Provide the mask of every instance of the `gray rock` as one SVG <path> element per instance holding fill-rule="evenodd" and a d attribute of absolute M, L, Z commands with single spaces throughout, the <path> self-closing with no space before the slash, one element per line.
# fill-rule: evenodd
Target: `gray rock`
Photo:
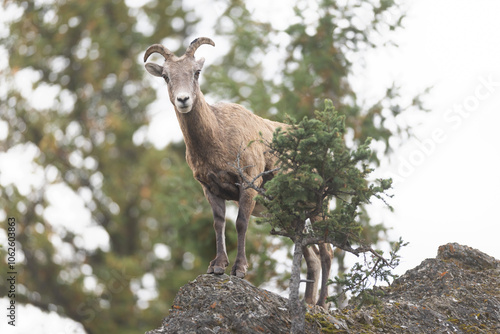
<path fill-rule="evenodd" d="M 419 266 L 407 272 L 388 287 L 377 288 L 373 291 L 378 297 L 378 303 L 357 309 L 357 304 L 349 305 L 346 309 L 327 312 L 319 307 L 308 307 L 306 333 L 496 333 L 500 333 L 500 261 L 469 247 L 453 243 L 439 247 L 437 258 L 424 260 Z M 164 319 L 161 328 L 147 332 L 147 334 L 175 333 L 288 333 L 290 329 L 287 299 L 268 291 L 257 288 L 246 281 L 232 276 L 202 275 L 180 289 L 168 316 Z"/>
<path fill-rule="evenodd" d="M 288 333 L 291 324 L 288 318 L 288 300 L 278 295 L 262 289 L 257 288 L 248 282 L 233 276 L 223 275 L 200 275 L 194 280 L 181 288 L 176 297 L 169 316 L 165 318 L 160 329 L 147 332 L 148 334 L 171 333 L 222 333 L 240 333 L 244 334 L 265 333 Z M 317 333 L 318 329 L 316 325 L 310 324 L 308 333 Z"/>

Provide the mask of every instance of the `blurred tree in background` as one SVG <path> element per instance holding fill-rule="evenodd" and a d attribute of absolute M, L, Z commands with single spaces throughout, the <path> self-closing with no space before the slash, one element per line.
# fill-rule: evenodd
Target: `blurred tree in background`
<path fill-rule="evenodd" d="M 2 70 L 0 97 L 0 120 L 8 125 L 8 133 L 0 142 L 1 151 L 31 151 L 34 156 L 33 167 L 40 181 L 22 189 L 2 178 L 0 193 L 0 218 L 15 217 L 17 221 L 19 281 L 17 300 L 61 313 L 83 324 L 88 333 L 134 333 L 153 328 L 167 312 L 178 288 L 204 271 L 215 252 L 211 212 L 201 190 L 184 160 L 184 143 L 172 143 L 160 151 L 143 137 L 150 120 L 146 107 L 157 98 L 140 60 L 146 47 L 167 37 L 179 41 L 182 49 L 193 37 L 202 15 L 173 0 L 147 2 L 143 7 L 131 7 L 120 1 L 53 1 L 5 1 L 4 6 L 12 11 L 0 40 L 1 46 L 8 54 L 8 66 Z M 242 0 L 214 1 L 223 9 L 216 23 L 214 40 L 225 39 L 231 45 L 228 51 L 216 64 L 207 64 L 203 90 L 210 96 L 242 103 L 259 115 L 279 119 L 286 113 L 298 118 L 311 114 L 324 98 L 332 99 L 337 110 L 346 115 L 349 139 L 358 145 L 369 136 L 384 144 L 379 156 L 390 150 L 389 139 L 403 134 L 408 130 L 402 126 L 389 127 L 387 121 L 393 120 L 405 109 L 396 103 L 397 91 L 390 87 L 377 105 L 367 106 L 359 102 L 349 83 L 353 56 L 380 45 L 371 41 L 400 26 L 402 16 L 394 1 L 365 0 L 342 6 L 335 1 L 296 1 L 294 23 L 281 31 L 269 23 L 257 20 Z M 281 246 L 261 236 L 269 234 L 269 227 L 252 225 L 258 231 L 249 233 L 247 247 L 251 268 L 248 279 L 257 286 L 277 275 L 271 252 Z M 74 226 L 71 221 L 55 225 L 50 212 L 53 189 L 75 192 L 89 213 L 85 227 Z M 270 51 L 284 60 L 271 71 L 265 64 Z M 384 229 L 382 225 L 364 229 L 375 243 Z M 50 104 L 40 106 L 32 100 L 38 94 L 54 97 Z M 228 252 L 235 250 L 235 233 L 228 227 Z M 82 229 L 97 240 L 104 239 L 96 246 L 90 246 Z M 6 282 L 0 282 L 0 294 L 5 295 Z M 6 263 L 3 247 L 1 263 Z"/>
<path fill-rule="evenodd" d="M 8 89 L 0 98 L 0 112 L 9 129 L 7 138 L 1 142 L 2 151 L 22 147 L 35 147 L 35 163 L 42 172 L 43 184 L 21 193 L 12 183 L 1 189 L 1 205 L 5 215 L 18 219 L 17 238 L 24 260 L 20 265 L 18 302 L 28 302 L 47 310 L 55 310 L 82 323 L 89 333 L 136 333 L 153 327 L 167 312 L 179 286 L 200 273 L 199 264 L 207 265 L 212 253 L 211 213 L 198 185 L 184 161 L 184 145 L 172 144 L 164 150 L 156 150 L 149 142 L 138 142 L 134 134 L 149 123 L 145 107 L 156 99 L 155 92 L 144 79 L 144 69 L 138 60 L 146 47 L 168 36 L 182 40 L 191 32 L 186 27 L 195 24 L 194 14 L 185 11 L 178 1 L 162 1 L 151 3 L 139 9 L 131 9 L 122 2 L 49 1 L 43 2 L 24 1 L 6 4 L 20 8 L 18 18 L 10 22 L 9 33 L 0 40 L 9 55 L 9 68 L 5 71 L 2 85 Z M 109 245 L 89 249 L 80 235 L 70 227 L 52 225 L 48 218 L 49 199 L 46 191 L 54 184 L 66 186 L 80 196 L 90 212 L 89 225 L 109 238 Z M 50 106 L 40 108 L 15 85 L 15 76 L 21 72 L 28 72 L 34 79 L 32 91 L 52 89 L 57 92 Z M 138 16 L 151 24 L 150 32 L 141 32 L 138 26 Z M 146 311 L 144 301 L 154 297 L 156 286 L 159 302 L 150 304 Z M 187 20 L 179 29 L 172 29 L 174 20 Z M 6 282 L 0 282 L 0 292 L 5 296 Z"/>

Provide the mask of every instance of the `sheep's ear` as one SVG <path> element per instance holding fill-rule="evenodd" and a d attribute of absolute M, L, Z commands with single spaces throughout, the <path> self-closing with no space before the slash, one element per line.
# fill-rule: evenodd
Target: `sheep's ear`
<path fill-rule="evenodd" d="M 201 59 L 197 60 L 197 64 L 199 65 L 199 69 L 202 69 L 205 61 L 205 58 L 201 57 L 203 58 L 199 58 Z"/>
<path fill-rule="evenodd" d="M 146 69 L 151 75 L 159 77 L 162 77 L 163 67 L 157 64 L 152 63 L 148 63 L 144 65 Z"/>

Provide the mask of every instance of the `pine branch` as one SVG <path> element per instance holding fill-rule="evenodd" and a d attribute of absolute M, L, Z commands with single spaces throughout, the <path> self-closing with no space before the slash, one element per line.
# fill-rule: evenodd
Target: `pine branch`
<path fill-rule="evenodd" d="M 355 255 L 358 256 L 363 253 L 370 253 L 377 258 L 377 265 L 381 260 L 386 266 L 390 266 L 390 263 L 380 254 L 371 247 L 366 245 L 362 245 L 354 249 L 350 244 L 346 243 L 340 243 L 330 236 L 322 237 L 308 237 L 304 238 L 302 242 L 303 246 L 318 244 L 328 243 L 338 248 Z M 280 235 L 287 236 L 286 233 L 276 233 L 276 235 Z"/>
<path fill-rule="evenodd" d="M 237 172 L 242 181 L 242 184 L 237 184 L 243 186 L 245 190 L 248 189 L 252 189 L 256 190 L 259 194 L 269 200 L 273 200 L 273 197 L 266 194 L 264 188 L 260 187 L 255 184 L 258 179 L 270 174 L 272 174 L 280 170 L 280 166 L 271 170 L 264 171 L 258 174 L 249 181 L 246 174 L 245 175 L 245 170 L 249 168 L 255 167 L 255 165 L 241 166 L 241 155 L 246 149 L 246 148 L 242 150 L 240 145 L 240 149 L 237 154 L 236 161 L 236 165 L 231 163 L 230 164 Z"/>

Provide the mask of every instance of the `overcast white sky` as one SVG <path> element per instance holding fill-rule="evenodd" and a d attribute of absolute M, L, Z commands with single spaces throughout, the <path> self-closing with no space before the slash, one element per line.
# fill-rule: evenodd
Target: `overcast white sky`
<path fill-rule="evenodd" d="M 409 121 L 422 123 L 416 128 L 417 139 L 412 140 L 393 155 L 391 162 L 380 169 L 380 174 L 393 176 L 396 180 L 392 204 L 396 211 L 392 214 L 376 209 L 375 215 L 394 228 L 393 233 L 395 238 L 400 235 L 411 244 L 402 252 L 403 260 L 398 272 L 403 273 L 419 264 L 423 259 L 435 256 L 438 246 L 450 242 L 457 242 L 477 248 L 500 259 L 500 216 L 497 210 L 500 203 L 500 137 L 497 129 L 500 122 L 500 19 L 500 2 L 496 0 L 478 0 L 473 2 L 464 0 L 422 0 L 412 2 L 405 24 L 406 28 L 395 35 L 400 47 L 372 52 L 366 60 L 367 69 L 356 74 L 355 83 L 356 90 L 369 99 L 379 94 L 394 81 L 404 87 L 403 91 L 410 96 L 433 84 L 434 88 L 425 101 L 432 113 L 415 121 L 409 114 Z M 148 135 L 160 147 L 173 137 L 178 139 L 180 134 L 172 109 L 164 110 L 163 103 L 169 103 L 163 86 L 161 101 L 152 105 L 151 113 L 156 115 Z M 17 180 L 35 179 L 36 171 L 31 169 L 8 170 L 4 155 L 0 160 L 0 169 L 3 175 L 0 180 L 2 185 L 10 179 Z M 260 15 L 286 13 L 286 1 L 261 2 L 257 4 Z M 1 333 L 26 333 L 28 328 L 18 327 L 14 330 L 1 321 L 0 328 Z M 71 333 L 73 328 L 67 324 L 45 331 L 52 333 Z M 216 17 L 221 9 L 207 6 L 204 10 L 208 17 Z M 80 216 L 85 211 L 79 202 L 71 211 Z M 207 58 L 206 67 L 212 63 L 211 50 L 204 50 L 203 55 Z M 172 135 L 165 138 L 165 123 L 172 127 Z M 41 323 L 36 316 L 30 316 L 29 326 Z M 64 204 L 52 208 L 53 217 L 58 217 L 57 210 L 63 210 Z M 0 139 L 5 134 L 6 128 L 0 125 Z M 280 17 L 273 16 L 278 26 Z M 67 220 L 72 212 L 64 212 Z M 225 43 L 217 41 L 218 47 Z"/>

